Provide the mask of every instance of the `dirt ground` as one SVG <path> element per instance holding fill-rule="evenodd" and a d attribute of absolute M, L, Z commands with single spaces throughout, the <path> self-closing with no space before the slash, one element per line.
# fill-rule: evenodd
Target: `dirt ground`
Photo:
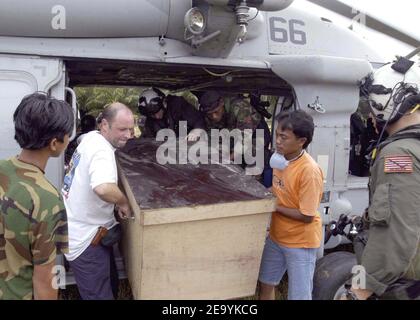
<path fill-rule="evenodd" d="M 131 288 L 129 284 L 128 279 L 121 279 L 119 283 L 118 297 L 117 300 L 132 300 L 133 298 L 131 291 Z M 59 300 L 80 300 L 81 298 L 80 296 L 76 285 L 70 285 L 64 290 L 60 290 L 59 295 Z"/>
<path fill-rule="evenodd" d="M 76 285 L 70 285 L 64 290 L 60 290 L 59 295 L 59 300 L 79 300 L 81 299 Z M 127 279 L 121 279 L 119 285 L 118 300 L 132 300 L 133 298 L 131 292 L 131 288 Z M 276 300 L 287 300 L 287 277 L 285 277 L 276 289 Z M 239 300 L 256 300 L 258 296 L 254 295 L 249 297 L 242 298 Z"/>

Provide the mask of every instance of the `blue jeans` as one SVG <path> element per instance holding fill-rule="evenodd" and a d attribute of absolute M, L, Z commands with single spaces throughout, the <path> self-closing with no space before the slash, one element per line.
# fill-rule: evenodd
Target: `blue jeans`
<path fill-rule="evenodd" d="M 264 284 L 275 286 L 279 284 L 287 269 L 288 277 L 288 300 L 312 300 L 313 278 L 316 260 L 317 248 L 287 248 L 276 243 L 268 237 L 267 237 L 262 257 L 259 276 L 259 281 Z"/>

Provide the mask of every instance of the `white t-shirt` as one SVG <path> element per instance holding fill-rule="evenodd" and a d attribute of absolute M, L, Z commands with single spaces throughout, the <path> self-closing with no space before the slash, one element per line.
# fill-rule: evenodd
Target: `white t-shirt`
<path fill-rule="evenodd" d="M 67 260 L 71 261 L 75 259 L 89 246 L 97 231 L 99 226 L 107 227 L 108 229 L 117 223 L 114 216 L 114 204 L 103 201 L 93 190 L 96 186 L 107 183 L 117 183 L 118 179 L 115 157 L 115 148 L 97 131 L 93 131 L 86 134 L 80 144 L 75 151 L 69 164 L 69 169 L 65 177 L 62 192 L 67 213 L 68 221 L 69 249 L 69 253 L 65 255 Z"/>
<path fill-rule="evenodd" d="M 76 141 L 78 145 L 80 144 L 83 139 L 87 134 L 88 133 L 83 133 L 85 134 L 82 134 L 78 137 Z"/>

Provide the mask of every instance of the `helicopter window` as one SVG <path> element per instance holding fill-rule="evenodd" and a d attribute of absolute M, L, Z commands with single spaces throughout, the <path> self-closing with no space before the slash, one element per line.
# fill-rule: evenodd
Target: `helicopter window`
<path fill-rule="evenodd" d="M 294 100 L 292 96 L 286 96 L 282 98 L 284 99 L 283 100 L 281 106 L 281 111 L 290 111 L 295 109 L 295 107 Z"/>

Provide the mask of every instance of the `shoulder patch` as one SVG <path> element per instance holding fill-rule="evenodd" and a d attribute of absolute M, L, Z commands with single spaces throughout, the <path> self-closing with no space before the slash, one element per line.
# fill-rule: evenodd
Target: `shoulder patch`
<path fill-rule="evenodd" d="M 411 156 L 407 155 L 397 155 L 395 156 L 391 156 L 385 157 L 384 166 L 384 172 L 387 173 L 412 173 L 413 171 L 413 161 Z"/>

